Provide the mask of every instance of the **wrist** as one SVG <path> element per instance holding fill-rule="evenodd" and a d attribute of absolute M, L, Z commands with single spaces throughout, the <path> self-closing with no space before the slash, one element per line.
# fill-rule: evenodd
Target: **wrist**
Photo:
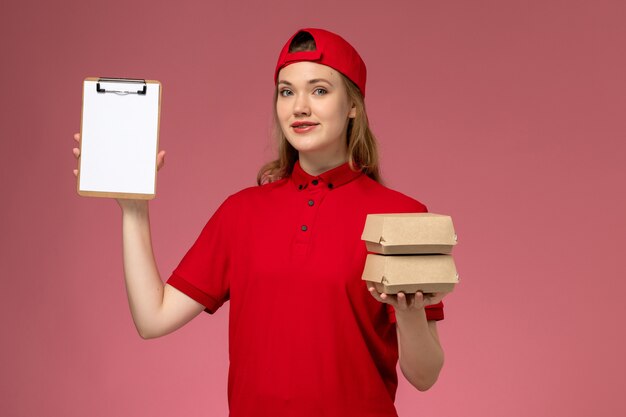
<path fill-rule="evenodd" d="M 118 202 L 121 209 L 123 217 L 127 218 L 134 217 L 141 218 L 148 217 L 149 209 L 148 200 L 125 200 L 119 199 Z"/>
<path fill-rule="evenodd" d="M 418 309 L 411 309 L 403 310 L 395 309 L 396 322 L 401 326 L 407 324 L 414 326 L 416 322 L 422 322 L 427 325 L 426 313 L 424 308 L 420 308 Z"/>

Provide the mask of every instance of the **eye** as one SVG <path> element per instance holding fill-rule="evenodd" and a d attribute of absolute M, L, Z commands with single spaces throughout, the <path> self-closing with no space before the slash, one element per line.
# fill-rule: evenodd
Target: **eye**
<path fill-rule="evenodd" d="M 314 90 L 314 94 L 317 95 L 323 95 L 327 94 L 327 90 L 323 88 L 317 88 Z"/>
<path fill-rule="evenodd" d="M 279 91 L 279 95 L 283 97 L 286 97 L 292 94 L 293 93 L 289 90 L 287 89 L 283 89 Z"/>

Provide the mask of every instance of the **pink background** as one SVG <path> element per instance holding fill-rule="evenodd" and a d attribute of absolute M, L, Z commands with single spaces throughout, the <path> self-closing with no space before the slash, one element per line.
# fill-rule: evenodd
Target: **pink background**
<path fill-rule="evenodd" d="M 253 184 L 258 167 L 273 155 L 268 136 L 271 116 L 272 72 L 281 45 L 299 27 L 324 27 L 342 34 L 360 51 L 369 68 L 367 105 L 372 126 L 380 141 L 385 183 L 426 203 L 433 212 L 452 214 L 461 241 L 454 255 L 463 281 L 447 299 L 445 320 L 438 325 L 446 354 L 446 365 L 435 388 L 421 394 L 402 379 L 396 405 L 401 416 L 626 416 L 623 392 L 626 372 L 624 235 L 626 231 L 625 59 L 626 5 L 623 1 L 385 1 L 328 1 L 172 2 L 73 1 L 57 2 L 4 0 L 0 8 L 0 153 L 1 209 L 0 224 L 1 303 L 0 412 L 3 416 L 226 416 L 227 338 L 227 307 L 212 317 L 204 314 L 169 337 L 144 342 L 136 333 L 128 309 L 122 272 L 120 211 L 114 201 L 77 196 L 75 188 L 72 134 L 79 130 L 82 80 L 87 76 L 121 76 L 159 79 L 164 85 L 161 125 L 161 147 L 167 150 L 167 162 L 158 179 L 158 197 L 151 205 L 153 240 L 162 278 L 167 278 L 219 203 L 229 194 Z"/>

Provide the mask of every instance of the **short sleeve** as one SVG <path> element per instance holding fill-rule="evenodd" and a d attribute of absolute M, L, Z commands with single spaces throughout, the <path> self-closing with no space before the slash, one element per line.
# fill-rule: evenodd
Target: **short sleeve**
<path fill-rule="evenodd" d="M 228 220 L 233 217 L 228 198 L 218 209 L 205 225 L 197 239 L 175 269 L 166 283 L 172 286 L 205 306 L 205 311 L 212 314 L 229 298 L 232 245 L 232 234 L 230 230 L 233 223 Z"/>

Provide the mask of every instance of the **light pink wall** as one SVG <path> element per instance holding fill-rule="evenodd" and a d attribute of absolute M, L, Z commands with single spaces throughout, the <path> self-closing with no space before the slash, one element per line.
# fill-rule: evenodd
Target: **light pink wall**
<path fill-rule="evenodd" d="M 227 195 L 253 183 L 257 168 L 272 155 L 268 140 L 274 63 L 282 43 L 300 26 L 318 26 L 339 32 L 359 49 L 369 68 L 367 105 L 371 122 L 380 141 L 387 184 L 426 203 L 433 212 L 452 214 L 461 241 L 455 256 L 463 281 L 446 302 L 446 320 L 439 325 L 447 365 L 434 389 L 421 394 L 402 381 L 396 402 L 401 416 L 614 416 L 626 413 L 623 395 L 626 345 L 624 331 L 626 278 L 624 260 L 626 221 L 625 71 L 626 9 L 624 1 L 406 1 L 374 2 L 352 1 L 193 2 L 111 1 L 22 2 L 5 0 L 0 7 L 0 182 L 0 263 L 2 267 L 0 317 L 3 333 L 0 360 L 0 414 L 4 416 L 226 416 L 227 308 L 212 317 L 203 315 L 170 337 L 143 342 L 135 332 L 127 304 L 121 266 L 120 211 L 113 201 L 76 196 L 72 134 L 79 130 L 82 80 L 87 76 L 122 76 L 158 79 L 164 84 L 160 143 L 168 153 L 166 165 L 159 175 L 157 200 L 151 205 L 153 239 L 162 277 L 167 278 L 215 208 Z"/>

